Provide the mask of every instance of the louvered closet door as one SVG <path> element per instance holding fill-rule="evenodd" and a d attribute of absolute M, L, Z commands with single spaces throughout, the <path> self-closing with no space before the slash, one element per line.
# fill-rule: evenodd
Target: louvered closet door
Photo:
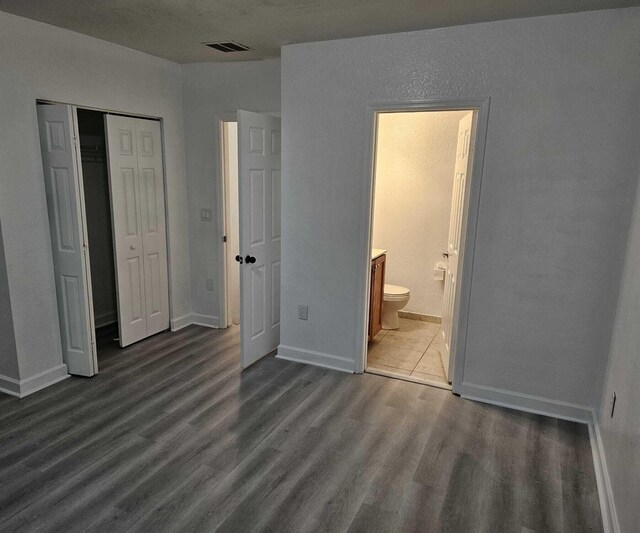
<path fill-rule="evenodd" d="M 112 115 L 105 117 L 108 152 L 109 176 L 118 299 L 120 346 L 126 346 L 169 327 L 167 262 L 161 141 L 159 122 Z"/>

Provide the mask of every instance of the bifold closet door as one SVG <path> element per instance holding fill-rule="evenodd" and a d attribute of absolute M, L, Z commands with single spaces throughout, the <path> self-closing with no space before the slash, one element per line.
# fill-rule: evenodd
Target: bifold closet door
<path fill-rule="evenodd" d="M 98 372 L 95 344 L 86 230 L 84 219 L 82 176 L 77 144 L 77 126 L 74 108 L 68 105 L 38 105 L 37 109 L 47 204 L 51 235 L 51 241 L 63 356 L 69 373 L 84 376 L 92 376 Z"/>
<path fill-rule="evenodd" d="M 166 244 L 164 186 L 160 125 L 157 121 L 112 115 L 105 115 L 107 144 L 117 289 L 120 343 L 122 347 L 169 328 L 167 248 Z"/>

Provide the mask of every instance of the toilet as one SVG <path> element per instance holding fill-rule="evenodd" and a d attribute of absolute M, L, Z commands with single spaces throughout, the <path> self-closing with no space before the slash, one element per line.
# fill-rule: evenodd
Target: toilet
<path fill-rule="evenodd" d="M 410 291 L 408 288 L 396 285 L 386 284 L 384 286 L 384 296 L 382 312 L 382 328 L 387 330 L 398 329 L 399 327 L 399 321 L 398 312 L 406 306 L 410 298 Z"/>

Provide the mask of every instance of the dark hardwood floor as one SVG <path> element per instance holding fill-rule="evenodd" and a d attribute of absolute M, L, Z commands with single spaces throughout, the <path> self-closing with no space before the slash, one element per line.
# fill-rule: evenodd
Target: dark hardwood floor
<path fill-rule="evenodd" d="M 100 375 L 90 379 L 73 377 L 23 399 L 0 397 L 0 531 L 293 531 L 332 531 L 581 532 L 602 530 L 587 426 L 466 401 L 440 389 L 373 375 L 353 375 L 267 358 L 240 374 L 238 328 L 218 331 L 192 326 L 175 333 L 161 334 L 121 351 L 115 347 L 108 332 L 101 336 Z"/>

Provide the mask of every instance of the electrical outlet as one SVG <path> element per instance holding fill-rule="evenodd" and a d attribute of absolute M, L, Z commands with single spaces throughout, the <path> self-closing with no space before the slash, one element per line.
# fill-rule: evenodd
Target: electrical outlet
<path fill-rule="evenodd" d="M 610 416 L 613 417 L 616 403 L 616 394 L 615 390 L 612 394 L 612 398 L 611 411 Z"/>
<path fill-rule="evenodd" d="M 211 222 L 212 220 L 212 210 L 210 209 L 202 208 L 200 211 L 200 217 L 202 221 Z"/>
<path fill-rule="evenodd" d="M 208 291 L 214 291 L 214 283 L 213 279 L 210 279 L 210 278 L 206 280 L 206 287 Z"/>
<path fill-rule="evenodd" d="M 307 320 L 308 318 L 308 306 L 303 305 L 299 305 L 298 310 L 298 316 L 300 320 Z"/>

